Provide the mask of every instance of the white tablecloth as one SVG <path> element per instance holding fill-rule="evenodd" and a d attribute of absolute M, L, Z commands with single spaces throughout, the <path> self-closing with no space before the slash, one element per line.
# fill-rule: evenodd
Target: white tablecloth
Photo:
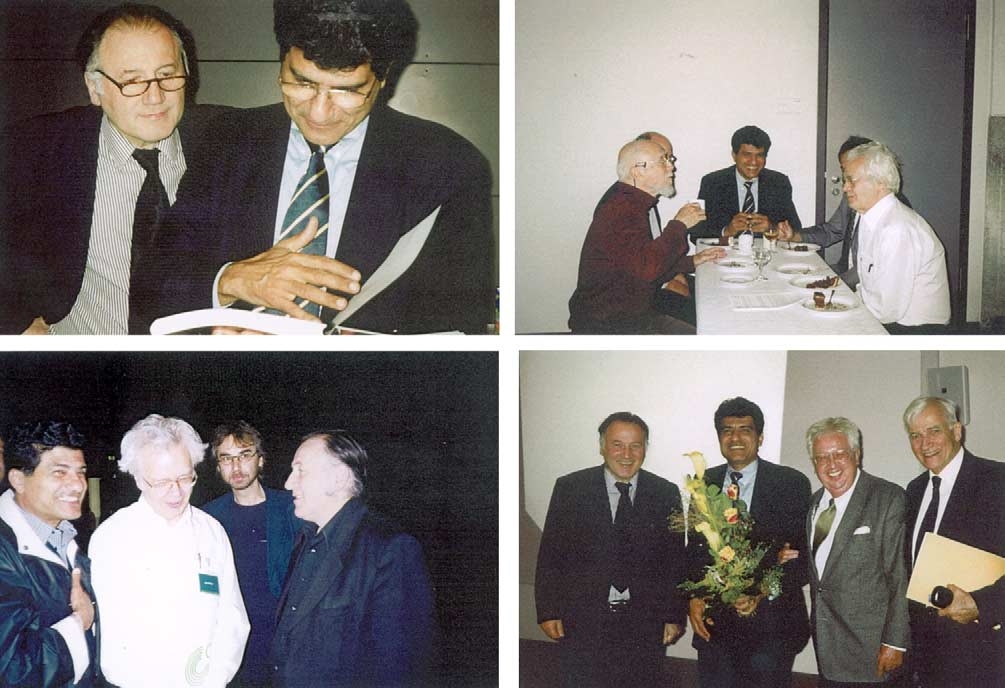
<path fill-rule="evenodd" d="M 778 274 L 777 269 L 784 266 L 807 266 L 813 275 L 833 275 L 834 271 L 815 253 L 795 254 L 784 251 L 776 251 L 763 273 L 769 280 L 737 285 L 722 282 L 722 277 L 756 273 L 756 268 L 746 271 L 721 267 L 713 262 L 708 262 L 696 268 L 697 334 L 888 334 L 882 325 L 861 302 L 860 298 L 842 282 L 836 289 L 835 300 L 851 300 L 857 303 L 857 307 L 841 313 L 821 312 L 806 309 L 799 303 L 812 298 L 813 290 L 793 287 L 790 282 L 795 275 Z M 788 304 L 778 307 L 747 309 L 736 309 L 736 302 L 743 297 L 762 296 L 764 301 Z M 730 249 L 726 259 L 749 259 Z M 831 289 L 822 290 L 830 297 Z"/>

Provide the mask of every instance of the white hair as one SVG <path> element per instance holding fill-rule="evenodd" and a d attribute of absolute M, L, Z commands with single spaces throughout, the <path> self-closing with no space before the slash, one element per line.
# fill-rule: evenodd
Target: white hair
<path fill-rule="evenodd" d="M 864 160 L 862 171 L 866 177 L 895 194 L 899 192 L 901 181 L 898 159 L 891 149 L 879 142 L 872 142 L 857 146 L 846 152 L 846 163 L 860 158 Z"/>
<path fill-rule="evenodd" d="M 179 446 L 185 449 L 191 459 L 193 468 L 203 460 L 207 446 L 190 424 L 179 418 L 167 417 L 157 414 L 150 414 L 135 424 L 124 436 L 121 442 L 121 457 L 118 469 L 139 478 L 138 456 L 148 447 L 165 448 Z"/>

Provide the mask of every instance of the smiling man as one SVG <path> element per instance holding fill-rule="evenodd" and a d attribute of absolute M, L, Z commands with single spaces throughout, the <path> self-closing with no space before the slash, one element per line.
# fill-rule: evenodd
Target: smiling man
<path fill-rule="evenodd" d="M 76 532 L 70 521 L 81 517 L 81 505 L 87 486 L 82 437 L 73 426 L 63 422 L 48 421 L 18 425 L 10 432 L 6 446 L 7 478 L 12 489 L 0 496 L 0 686 L 101 686 L 95 631 L 95 595 L 91 585 L 90 562 L 73 541 Z"/>
<path fill-rule="evenodd" d="M 684 633 L 686 614 L 684 601 L 675 588 L 683 580 L 684 546 L 682 533 L 671 532 L 666 523 L 669 516 L 682 510 L 678 487 L 642 468 L 648 445 L 649 426 L 637 415 L 621 411 L 608 416 L 599 426 L 599 451 L 604 464 L 565 475 L 556 481 L 542 534 L 535 583 L 538 622 L 545 635 L 558 642 L 566 686 L 660 686 L 664 646 L 673 643 Z"/>
<path fill-rule="evenodd" d="M 698 197 L 706 202 L 707 221 L 695 228 L 692 235 L 703 237 L 732 236 L 748 229 L 756 233 L 762 233 L 770 226 L 786 221 L 793 230 L 800 230 L 801 224 L 792 200 L 792 188 L 788 177 L 782 173 L 765 168 L 767 156 L 771 146 L 771 140 L 767 133 L 756 126 L 747 125 L 734 132 L 731 143 L 734 165 L 705 175 L 701 181 Z"/>
<path fill-rule="evenodd" d="M 195 430 L 181 419 L 152 414 L 136 423 L 122 438 L 120 469 L 132 475 L 141 494 L 135 503 L 116 512 L 96 530 L 90 543 L 95 590 L 102 602 L 101 628 L 102 632 L 101 666 L 106 678 L 115 686 L 178 686 L 187 685 L 224 686 L 234 677 L 242 660 L 249 624 L 237 579 L 230 543 L 222 526 L 210 516 L 188 504 L 196 478 L 195 467 L 203 458 L 205 447 Z"/>
<path fill-rule="evenodd" d="M 772 601 L 762 595 L 741 597 L 734 608 L 706 609 L 705 600 L 696 597 L 690 600 L 689 614 L 695 634 L 693 644 L 697 651 L 700 685 L 704 688 L 719 686 L 756 686 L 762 688 L 783 688 L 790 684 L 794 658 L 805 645 L 810 634 L 805 602 L 801 588 L 807 581 L 805 521 L 809 507 L 810 487 L 808 479 L 798 470 L 760 459 L 759 450 L 764 438 L 764 417 L 759 405 L 741 396 L 722 401 L 714 415 L 714 423 L 725 464 L 708 469 L 704 477 L 705 483 L 726 489 L 734 483 L 754 522 L 750 537 L 754 544 L 767 546 L 766 560 L 784 563 L 782 594 Z M 689 575 L 694 580 L 701 580 L 710 557 L 708 545 L 703 536 L 696 534 L 688 543 Z M 779 555 L 784 549 L 789 555 Z"/>
<path fill-rule="evenodd" d="M 160 291 L 161 301 L 149 319 L 176 311 L 237 303 L 263 306 L 304 319 L 329 321 L 358 292 L 402 237 L 439 207 L 434 226 L 403 275 L 351 317 L 346 324 L 371 331 L 408 333 L 452 330 L 483 334 L 494 313 L 491 177 L 486 160 L 468 141 L 441 125 L 399 113 L 385 104 L 397 75 L 409 62 L 415 46 L 417 24 L 405 0 L 275 0 L 275 31 L 281 57 L 275 87 L 283 103 L 234 113 L 219 119 L 208 137 L 207 154 L 192 162 L 168 227 L 157 268 L 148 276 L 151 291 Z"/>
<path fill-rule="evenodd" d="M 908 579 L 904 552 L 905 494 L 902 488 L 861 470 L 861 434 L 858 427 L 845 417 L 825 418 L 810 426 L 806 433 L 806 446 L 822 489 L 815 492 L 805 530 L 811 547 L 808 559 L 812 607 L 811 623 L 821 687 L 885 683 L 897 680 L 910 639 L 906 592 Z"/>
<path fill-rule="evenodd" d="M 903 415 L 903 422 L 913 453 L 926 471 L 908 484 L 906 540 L 908 562 L 913 568 L 924 534 L 928 531 L 1000 556 L 1005 556 L 1005 464 L 977 457 L 963 447 L 963 431 L 954 402 L 940 397 L 920 397 L 910 402 Z M 1000 629 L 1005 621 L 1005 578 L 1000 578 L 995 584 L 976 590 L 965 591 L 950 580 L 943 583 L 953 591 L 953 603 L 941 610 L 911 602 L 909 607 L 913 645 L 911 668 L 922 686 L 1005 686 L 1005 639 Z"/>
<path fill-rule="evenodd" d="M 0 263 L 0 333 L 119 334 L 141 331 L 135 319 L 137 276 L 144 268 L 146 252 L 156 236 L 161 215 L 174 200 L 194 134 L 217 109 L 190 107 L 183 126 L 179 126 L 197 84 L 191 34 L 177 19 L 155 6 L 128 4 L 111 7 L 96 17 L 82 34 L 75 54 L 92 107 L 80 107 L 11 125 L 0 138 Z"/>

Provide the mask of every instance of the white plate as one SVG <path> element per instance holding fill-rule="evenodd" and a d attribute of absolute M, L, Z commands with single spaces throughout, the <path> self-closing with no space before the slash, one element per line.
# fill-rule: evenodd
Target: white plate
<path fill-rule="evenodd" d="M 695 242 L 697 246 L 710 247 L 720 247 L 720 242 L 719 238 L 711 237 L 701 237 L 703 238 L 698 238 Z M 723 248 L 728 248 L 728 246 L 723 246 Z"/>
<path fill-rule="evenodd" d="M 812 287 L 808 285 L 820 281 L 829 277 L 837 277 L 834 275 L 818 274 L 816 275 L 804 275 L 795 277 L 788 282 L 793 286 L 802 289 L 808 289 L 818 291 L 830 290 L 836 288 L 840 282 L 838 279 L 832 286 L 822 287 L 820 286 Z"/>
<path fill-rule="evenodd" d="M 720 280 L 726 286 L 741 286 L 753 283 L 756 278 L 756 274 L 740 273 L 739 272 L 734 274 L 728 274 L 721 277 Z"/>
<path fill-rule="evenodd" d="M 819 315 L 831 316 L 844 314 L 858 307 L 860 302 L 853 297 L 835 295 L 827 309 L 818 309 L 815 304 L 812 298 L 801 302 L 801 306 L 805 309 Z M 827 293 L 828 300 L 830 297 L 828 291 Z"/>
<path fill-rule="evenodd" d="M 811 266 L 791 263 L 789 264 L 782 265 L 774 269 L 777 273 L 790 276 L 795 275 L 810 275 L 815 269 Z"/>
<path fill-rule="evenodd" d="M 731 270 L 748 269 L 755 267 L 753 262 L 747 259 L 727 256 L 727 257 L 715 260 L 715 264 L 722 268 Z"/>
<path fill-rule="evenodd" d="M 779 251 L 785 254 L 807 256 L 821 249 L 820 245 L 812 243 L 782 242 L 777 242 L 776 245 Z M 802 250 L 797 250 L 797 247 L 807 247 Z"/>

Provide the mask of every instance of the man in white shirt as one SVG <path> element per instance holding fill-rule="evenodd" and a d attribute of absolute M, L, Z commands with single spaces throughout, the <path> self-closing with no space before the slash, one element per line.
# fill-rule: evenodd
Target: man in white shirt
<path fill-rule="evenodd" d="M 824 687 L 849 684 L 882 683 L 892 679 L 903 663 L 910 639 L 906 592 L 908 579 L 904 554 L 905 493 L 901 487 L 861 471 L 861 436 L 859 428 L 845 417 L 825 418 L 811 425 L 806 434 L 806 445 L 817 476 L 823 487 L 814 494 L 806 525 L 810 550 L 809 563 L 813 637 L 820 679 L 818 685 Z"/>
<path fill-rule="evenodd" d="M 901 183 L 896 156 L 885 144 L 873 142 L 848 150 L 844 171 L 844 189 L 850 208 L 861 215 L 856 246 L 852 248 L 852 260 L 860 281 L 858 291 L 866 307 L 894 334 L 920 334 L 945 332 L 951 316 L 949 288 L 944 247 L 930 225 L 917 213 L 896 198 Z"/>
<path fill-rule="evenodd" d="M 234 676 L 240 667 L 250 627 L 237 579 L 230 543 L 222 526 L 206 513 L 188 504 L 196 477 L 194 468 L 203 458 L 206 446 L 192 427 L 181 419 L 152 414 L 136 424 L 122 439 L 120 469 L 132 475 L 142 495 L 134 504 L 115 513 L 95 533 L 90 544 L 95 592 L 103 603 L 101 621 L 102 634 L 101 667 L 108 681 L 119 686 L 172 686 L 197 685 L 223 688 Z"/>

